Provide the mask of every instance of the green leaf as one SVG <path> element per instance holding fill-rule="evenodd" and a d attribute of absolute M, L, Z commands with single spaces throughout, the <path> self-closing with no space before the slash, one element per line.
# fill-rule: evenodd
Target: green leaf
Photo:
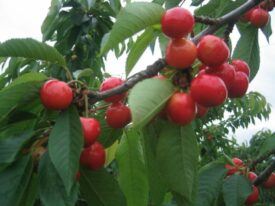
<path fill-rule="evenodd" d="M 221 190 L 224 178 L 226 175 L 227 171 L 224 166 L 224 163 L 213 162 L 206 165 L 200 169 L 199 174 L 199 184 L 197 196 L 196 201 L 196 206 L 210 206 L 214 205 L 215 201 L 219 195 L 219 194 Z"/>
<path fill-rule="evenodd" d="M 124 194 L 125 194 L 127 202 L 127 206 L 147 206 L 148 200 L 148 194 L 149 190 L 147 177 L 146 176 L 146 172 L 143 154 L 140 138 L 141 137 L 138 132 L 133 129 L 129 129 L 131 130 L 125 132 L 117 149 L 116 157 L 117 163 L 118 161 L 119 173 L 118 180 Z"/>
<path fill-rule="evenodd" d="M 198 157 L 198 147 L 195 134 L 193 129 L 191 125 L 186 126 L 182 127 L 175 125 L 171 123 L 166 123 L 165 127 L 162 128 L 158 142 L 157 147 L 157 161 L 161 175 L 163 179 L 171 190 L 178 193 L 183 196 L 188 205 L 193 205 L 192 201 L 195 187 L 194 180 L 195 182 L 197 177 Z"/>
<path fill-rule="evenodd" d="M 1 205 L 6 206 L 21 206 L 20 201 L 22 200 L 24 192 L 26 189 L 30 180 L 33 167 L 32 166 L 32 160 L 31 156 L 24 156 L 9 167 L 7 169 L 0 173 L 0 180 L 1 184 L 0 191 L 0 199 Z"/>
<path fill-rule="evenodd" d="M 69 195 L 72 188 L 73 188 L 75 181 L 75 174 L 77 173 L 79 166 L 79 162 L 81 150 L 83 146 L 83 141 L 82 128 L 80 123 L 80 119 L 77 111 L 75 107 L 72 106 L 65 110 L 66 111 L 61 112 L 49 137 L 49 145 L 48 147 L 51 160 L 63 182 L 67 193 Z"/>
<path fill-rule="evenodd" d="M 191 6 L 197 6 L 203 2 L 205 0 L 192 0 Z"/>
<path fill-rule="evenodd" d="M 85 168 L 81 168 L 80 186 L 80 190 L 82 195 L 89 205 L 104 206 L 126 206 L 126 202 L 122 192 L 121 191 L 117 182 L 106 170 L 102 169 L 94 171 Z"/>
<path fill-rule="evenodd" d="M 233 58 L 237 59 L 241 59 L 247 62 L 250 68 L 250 80 L 251 82 L 256 75 L 259 69 L 260 63 L 260 57 L 259 53 L 260 51 L 258 41 L 258 29 L 251 25 L 246 24 L 242 24 L 240 23 L 238 27 L 241 35 L 240 39 L 238 41 L 233 54 Z"/>
<path fill-rule="evenodd" d="M 101 49 L 101 54 L 103 54 L 115 47 L 120 43 L 131 36 L 140 31 L 151 25 L 158 24 L 160 23 L 164 10 L 160 5 L 155 3 L 141 2 L 134 2 L 132 3 L 128 3 L 125 8 L 121 9 L 118 15 L 115 23 L 108 38 L 105 43 Z"/>
<path fill-rule="evenodd" d="M 275 147 L 275 133 L 273 133 L 273 134 L 266 138 L 261 146 L 259 150 L 259 152 L 260 150 L 259 155 L 262 155 L 269 151 L 273 150 Z"/>
<path fill-rule="evenodd" d="M 50 46 L 46 44 L 30 38 L 26 38 L 24 39 L 12 39 L 8 40 L 0 45 L 0 56 L 3 57 L 21 57 L 34 59 L 39 60 L 43 60 L 58 64 L 62 66 L 66 65 L 65 59 L 63 57 L 55 48 Z"/>
<path fill-rule="evenodd" d="M 164 183 L 160 175 L 157 164 L 156 159 L 156 148 L 158 137 L 159 137 L 158 133 L 159 127 L 164 125 L 163 124 L 159 124 L 159 122 L 154 122 L 146 127 L 143 131 L 143 141 L 144 155 L 147 172 L 149 183 L 149 196 L 150 204 L 148 205 L 155 206 L 159 206 L 163 202 L 166 192 L 168 189 L 166 185 Z"/>
<path fill-rule="evenodd" d="M 31 119 L 33 120 L 27 120 L 19 122 L 5 126 L 5 128 L 1 128 L 0 139 L 0 161 L 1 169 L 3 169 L 3 165 L 5 167 L 12 163 L 16 158 L 17 154 L 21 151 L 22 147 L 28 142 L 33 135 L 34 133 L 33 128 L 35 124 L 36 120 Z"/>
<path fill-rule="evenodd" d="M 262 32 L 265 36 L 268 42 L 269 42 L 269 39 L 272 34 L 271 20 L 271 16 L 269 14 L 269 19 L 267 24 L 263 27 L 261 29 Z"/>
<path fill-rule="evenodd" d="M 181 1 L 182 3 L 182 0 L 168 0 L 170 1 L 166 1 L 165 4 L 165 9 L 168 9 L 178 6 Z"/>
<path fill-rule="evenodd" d="M 44 206 L 54 206 L 52 205 L 61 206 L 75 206 L 78 196 L 78 188 L 79 190 L 78 184 L 75 183 L 71 192 L 68 196 L 65 191 L 64 185 L 55 168 L 49 157 L 49 155 L 47 151 L 42 157 L 40 161 L 38 170 L 39 186 L 40 199 Z"/>
<path fill-rule="evenodd" d="M 251 184 L 248 179 L 247 177 L 240 175 L 236 174 L 231 176 L 226 179 L 223 185 L 223 195 L 226 206 L 243 206 L 247 197 L 251 194 L 252 190 Z"/>
<path fill-rule="evenodd" d="M 50 38 L 54 32 L 58 23 L 58 14 L 61 7 L 61 2 L 58 0 L 52 0 L 51 3 L 51 7 L 50 5 L 49 11 L 46 18 L 44 20 L 41 27 L 41 31 L 43 35 L 43 42 L 50 39 Z"/>
<path fill-rule="evenodd" d="M 10 111 L 20 105 L 29 103 L 30 102 L 34 101 L 34 99 L 39 97 L 39 90 L 44 80 L 48 79 L 47 78 L 44 74 L 38 73 L 36 73 L 32 72 L 34 73 L 29 73 L 21 76 L 14 81 L 9 85 L 0 91 L 0 100 L 1 98 L 0 107 L 0 120 L 4 119 Z"/>
<path fill-rule="evenodd" d="M 129 97 L 129 106 L 132 114 L 133 126 L 136 127 L 141 127 L 147 124 L 165 105 L 165 104 L 173 94 L 174 90 L 173 86 L 171 82 L 167 80 L 151 79 L 147 79 L 135 85 L 135 86 L 131 91 Z"/>
<path fill-rule="evenodd" d="M 155 36 L 154 33 L 155 35 L 154 29 L 150 27 L 151 28 L 146 29 L 142 35 L 140 35 L 136 41 L 131 48 L 131 49 L 126 61 L 126 75 L 128 76 L 131 71 L 141 56 Z"/>
<path fill-rule="evenodd" d="M 20 203 L 20 206 L 33 206 L 38 195 L 38 176 L 35 174 L 33 174 L 25 191 L 22 199 Z"/>

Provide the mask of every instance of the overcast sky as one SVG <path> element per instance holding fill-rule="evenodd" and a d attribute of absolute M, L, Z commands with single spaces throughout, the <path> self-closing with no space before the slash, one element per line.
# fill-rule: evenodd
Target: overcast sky
<path fill-rule="evenodd" d="M 9 1 L 0 0 L 0 43 L 11 38 L 16 38 L 31 37 L 41 41 L 42 37 L 40 30 L 40 27 L 48 11 L 51 0 L 7 0 Z M 260 71 L 250 85 L 249 90 L 252 91 L 257 91 L 264 95 L 269 103 L 274 107 L 275 105 L 275 93 L 273 93 L 275 89 L 274 83 L 275 77 L 275 34 L 271 37 L 269 46 L 263 35 L 260 34 L 261 64 Z M 255 125 L 251 125 L 248 130 L 239 130 L 236 135 L 239 142 L 249 140 L 252 134 L 264 128 L 268 128 L 275 132 L 275 112 L 273 111 L 270 117 L 270 120 L 266 122 L 259 122 Z M 117 76 L 123 76 L 123 73 L 125 65 L 125 55 L 117 60 L 112 54 L 107 58 L 106 67 L 109 72 Z M 148 65 L 152 63 L 160 57 L 160 54 L 157 50 L 153 57 L 150 51 L 146 51 L 134 69 L 135 72 L 143 69 Z M 234 32 L 231 36 L 236 43 L 238 37 L 238 33 Z M 183 4 L 187 6 L 190 5 L 190 0 L 188 0 Z M 274 20 L 275 18 L 274 11 L 270 13 Z M 272 22 L 272 27 L 275 28 L 275 21 Z"/>

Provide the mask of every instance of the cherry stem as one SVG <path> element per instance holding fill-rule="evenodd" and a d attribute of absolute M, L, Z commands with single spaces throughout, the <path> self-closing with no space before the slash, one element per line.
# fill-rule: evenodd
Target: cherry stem
<path fill-rule="evenodd" d="M 72 75 L 69 69 L 67 68 L 69 67 L 63 66 L 64 71 L 65 70 L 67 78 L 70 80 L 74 80 L 73 79 Z"/>
<path fill-rule="evenodd" d="M 95 109 L 90 109 L 89 111 L 90 113 L 98 111 L 106 108 L 109 107 L 110 104 L 105 105 L 100 107 L 96 107 Z"/>

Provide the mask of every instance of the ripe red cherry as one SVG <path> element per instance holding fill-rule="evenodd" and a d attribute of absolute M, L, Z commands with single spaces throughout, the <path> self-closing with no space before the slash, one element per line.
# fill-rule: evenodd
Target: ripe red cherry
<path fill-rule="evenodd" d="M 245 95 L 248 88 L 249 82 L 249 80 L 246 74 L 242 72 L 237 72 L 236 71 L 234 80 L 229 90 L 228 91 L 228 96 L 231 98 L 237 98 L 241 97 Z"/>
<path fill-rule="evenodd" d="M 216 36 L 212 35 L 207 35 L 203 37 L 202 38 L 197 46 L 198 50 L 198 57 L 201 62 L 208 66 L 217 66 L 227 61 L 228 58 L 230 53 L 229 50 L 229 49 L 225 42 L 220 38 Z"/>
<path fill-rule="evenodd" d="M 84 149 L 81 154 L 80 159 L 80 163 L 85 166 L 91 168 L 89 169 L 95 170 L 100 168 L 104 166 L 105 160 L 105 152 L 104 148 L 100 143 L 96 142 L 95 143 Z"/>
<path fill-rule="evenodd" d="M 106 91 L 114 88 L 122 84 L 123 84 L 124 81 L 122 79 L 115 77 L 110 77 L 103 81 L 103 82 L 100 87 L 100 91 Z M 116 95 L 106 98 L 107 99 L 103 99 L 107 102 L 117 102 L 123 100 L 126 94 L 127 93 L 124 93 Z"/>
<path fill-rule="evenodd" d="M 267 24 L 269 17 L 268 12 L 265 10 L 261 8 L 256 8 L 251 12 L 250 19 L 251 24 L 258 28 L 265 26 Z"/>
<path fill-rule="evenodd" d="M 116 103 L 111 104 L 106 111 L 106 113 L 105 118 L 108 125 L 113 128 L 122 128 L 126 126 L 131 120 L 131 114 L 130 110 L 127 106 L 120 102 L 116 102 Z"/>
<path fill-rule="evenodd" d="M 190 89 L 190 93 L 193 99 L 199 104 L 205 107 L 212 107 L 220 105 L 226 100 L 227 96 L 227 91 L 226 87 L 224 83 L 219 77 L 212 75 L 205 74 L 201 74 L 192 80 Z"/>
<path fill-rule="evenodd" d="M 166 106 L 166 112 L 169 120 L 177 124 L 184 125 L 191 123 L 191 121 L 195 118 L 196 112 L 196 105 L 190 95 L 182 92 L 177 92 L 179 93 L 176 93 L 171 97 Z"/>
<path fill-rule="evenodd" d="M 248 175 L 247 176 L 250 182 L 253 183 L 256 178 L 257 178 L 257 174 L 256 174 L 253 172 L 248 172 Z"/>
<path fill-rule="evenodd" d="M 90 118 L 80 117 L 80 122 L 81 122 L 84 139 L 84 143 L 85 147 L 87 147 L 94 143 L 96 141 L 100 134 L 101 128 L 100 129 L 100 124 L 96 119 L 92 118 Z"/>
<path fill-rule="evenodd" d="M 247 198 L 245 202 L 246 205 L 251 205 L 257 202 L 258 202 L 259 198 L 259 192 L 257 187 L 253 185 L 253 191 Z"/>
<path fill-rule="evenodd" d="M 263 184 L 264 187 L 268 189 L 271 188 L 275 187 L 275 173 L 272 173 L 269 177 Z"/>
<path fill-rule="evenodd" d="M 197 110 L 196 117 L 200 118 L 206 115 L 209 109 L 206 107 L 202 106 L 198 104 L 197 105 Z"/>
<path fill-rule="evenodd" d="M 40 90 L 40 99 L 42 103 L 47 109 L 56 110 L 60 110 L 65 109 L 72 103 L 73 97 L 73 93 L 71 88 L 64 82 L 57 80 L 48 80 L 48 81 L 44 83 Z"/>
<path fill-rule="evenodd" d="M 237 158 L 233 158 L 232 161 L 234 164 L 234 166 L 227 164 L 225 166 L 226 169 L 228 169 L 227 175 L 229 175 L 229 176 L 234 174 L 235 173 L 239 172 L 241 168 L 245 167 L 244 166 L 243 161 L 241 159 Z"/>
<path fill-rule="evenodd" d="M 249 78 L 250 74 L 250 69 L 248 65 L 245 61 L 238 59 L 236 59 L 232 61 L 232 65 L 234 66 L 236 71 L 244 72 Z"/>
<path fill-rule="evenodd" d="M 235 73 L 235 68 L 231 65 L 227 63 L 225 63 L 215 67 L 210 67 L 206 72 L 206 73 L 211 74 L 217 76 L 223 80 L 227 88 L 227 90 L 229 89 L 234 81 Z"/>
<path fill-rule="evenodd" d="M 181 39 L 175 39 L 171 40 L 167 46 L 166 51 L 166 61 L 168 65 L 175 67 L 178 69 L 183 69 L 187 68 L 192 65 L 192 64 L 195 60 L 197 57 L 197 49 L 195 45 L 192 41 L 183 38 Z"/>
<path fill-rule="evenodd" d="M 251 9 L 244 14 L 241 18 L 241 20 L 248 21 L 250 21 L 251 14 L 252 12 L 255 8 L 253 8 Z"/>
<path fill-rule="evenodd" d="M 162 27 L 162 30 L 164 34 L 171 38 L 181 38 L 185 36 L 193 30 L 194 22 L 194 18 L 192 14 L 186 9 L 179 7 L 175 7 L 166 11 L 162 17 L 161 23 Z"/>

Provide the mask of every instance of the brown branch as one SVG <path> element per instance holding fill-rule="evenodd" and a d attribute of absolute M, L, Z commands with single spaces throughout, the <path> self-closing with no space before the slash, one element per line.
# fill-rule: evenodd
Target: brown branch
<path fill-rule="evenodd" d="M 233 23 L 230 23 L 228 24 L 224 33 L 224 41 L 225 41 L 227 45 L 229 45 L 230 35 L 232 33 L 235 23 L 231 22 Z"/>
<path fill-rule="evenodd" d="M 213 25 L 218 24 L 220 20 L 218 19 L 220 18 L 213 18 L 202 16 L 194 16 L 195 20 L 196 23 L 200 23 L 208 25 Z"/>
<path fill-rule="evenodd" d="M 249 169 L 251 170 L 255 170 L 256 165 L 267 159 L 272 155 L 275 155 L 275 149 L 272 150 L 263 155 L 251 162 L 250 166 L 249 164 Z"/>
<path fill-rule="evenodd" d="M 153 77 L 154 76 L 158 74 L 166 65 L 166 63 L 164 59 L 160 59 L 151 65 L 147 66 L 147 69 L 144 70 L 133 75 L 126 80 L 125 83 L 113 89 L 101 92 L 89 91 L 89 95 L 88 93 L 89 98 L 89 102 L 90 104 L 94 104 L 96 102 L 104 99 L 111 96 L 125 92 L 132 88 L 135 84 L 147 78 Z"/>
<path fill-rule="evenodd" d="M 274 170 L 275 172 L 275 160 L 273 160 L 273 162 L 257 177 L 253 183 L 256 187 L 257 186 L 261 184 L 271 175 Z"/>

